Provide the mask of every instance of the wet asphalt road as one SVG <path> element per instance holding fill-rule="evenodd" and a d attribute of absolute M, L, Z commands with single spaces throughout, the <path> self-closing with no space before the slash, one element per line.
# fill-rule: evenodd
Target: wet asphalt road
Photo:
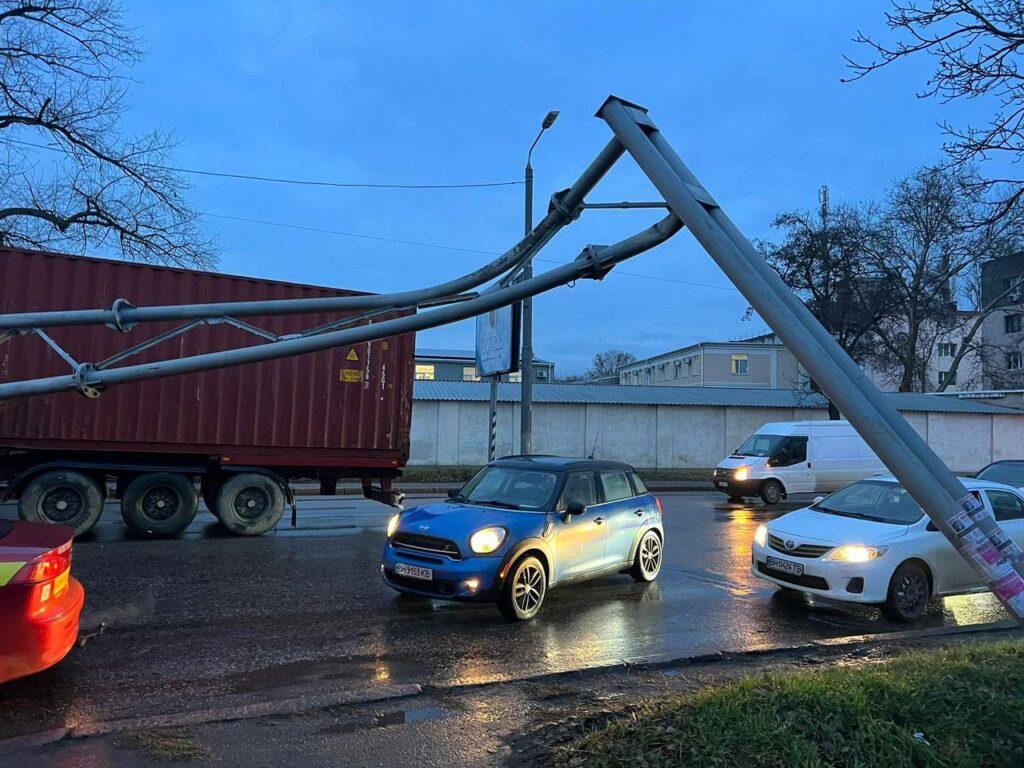
<path fill-rule="evenodd" d="M 86 585 L 87 601 L 82 623 L 84 635 L 107 626 L 48 672 L 0 687 L 0 738 L 124 717 L 177 712 L 298 696 L 326 689 L 364 689 L 404 683 L 441 686 L 474 684 L 596 666 L 772 646 L 906 629 L 881 618 L 877 610 L 820 603 L 781 595 L 749 574 L 749 543 L 758 524 L 797 506 L 728 505 L 718 493 L 665 494 L 666 561 L 657 583 L 637 585 L 629 576 L 615 576 L 551 591 L 541 616 L 527 624 L 508 624 L 493 607 L 400 598 L 380 581 L 377 564 L 389 509 L 355 497 L 301 498 L 300 528 L 292 531 L 283 520 L 280 530 L 255 540 L 224 536 L 205 512 L 180 539 L 143 540 L 126 533 L 115 505 L 110 504 L 94 535 L 75 544 L 74 574 Z M 1006 614 L 990 594 L 943 599 L 917 627 L 932 627 L 1005 620 Z M 0 508 L 0 516 L 14 516 L 10 505 Z M 406 506 L 430 500 L 411 497 Z"/>

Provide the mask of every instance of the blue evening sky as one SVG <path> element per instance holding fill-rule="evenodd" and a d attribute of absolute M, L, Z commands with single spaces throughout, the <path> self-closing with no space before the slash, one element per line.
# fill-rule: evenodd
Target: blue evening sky
<path fill-rule="evenodd" d="M 941 157 L 940 119 L 978 119 L 980 106 L 947 106 L 914 97 L 930 70 L 927 61 L 908 62 L 855 84 L 843 84 L 843 53 L 867 55 L 850 41 L 859 28 L 883 34 L 883 2 L 517 2 L 196 2 L 130 2 L 125 13 L 146 39 L 148 55 L 135 70 L 129 129 L 168 128 L 182 141 L 173 160 L 181 166 L 255 174 L 354 182 L 449 183 L 520 179 L 528 146 L 548 109 L 562 114 L 535 152 L 538 212 L 545 210 L 550 192 L 567 186 L 610 136 L 593 113 L 610 92 L 645 105 L 676 149 L 749 237 L 767 237 L 775 212 L 814 206 L 819 185 L 829 184 L 834 202 L 876 195 L 893 178 Z M 467 272 L 482 263 L 484 255 L 236 221 L 229 216 L 485 251 L 504 251 L 522 234 L 522 186 L 444 191 L 338 190 L 195 177 L 189 197 L 222 247 L 220 268 L 228 272 L 382 292 L 412 288 Z M 762 331 L 761 321 L 742 322 L 746 302 L 685 231 L 659 249 L 635 259 L 601 283 L 585 282 L 544 295 L 536 301 L 536 351 L 566 373 L 584 370 L 594 353 L 613 346 L 644 356 L 698 341 L 734 338 Z M 585 243 L 612 243 L 656 219 L 653 211 L 590 212 L 551 243 L 541 259 L 573 259 Z M 626 157 L 591 198 L 597 200 L 652 199 L 648 182 Z M 420 334 L 420 346 L 473 347 L 472 321 Z"/>

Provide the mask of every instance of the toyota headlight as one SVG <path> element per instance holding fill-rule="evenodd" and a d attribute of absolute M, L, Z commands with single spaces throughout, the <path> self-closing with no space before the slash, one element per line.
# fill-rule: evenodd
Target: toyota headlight
<path fill-rule="evenodd" d="M 735 470 L 734 475 L 734 479 L 737 481 L 744 481 L 748 479 L 749 473 L 749 467 L 745 466 L 740 466 Z"/>
<path fill-rule="evenodd" d="M 473 552 L 477 554 L 487 554 L 496 551 L 503 543 L 507 535 L 506 529 L 499 527 L 488 527 L 475 532 L 470 539 L 470 547 Z"/>
<path fill-rule="evenodd" d="M 754 540 L 759 546 L 764 547 L 766 543 L 768 529 L 763 523 L 757 527 L 754 537 Z"/>
<path fill-rule="evenodd" d="M 857 545 L 846 545 L 837 548 L 828 554 L 824 559 L 855 563 L 859 563 L 880 557 L 887 551 L 887 547 L 872 547 Z"/>
<path fill-rule="evenodd" d="M 387 538 L 391 538 L 395 532 L 398 526 L 400 518 L 400 514 L 395 514 L 389 519 L 387 526 L 386 534 Z"/>

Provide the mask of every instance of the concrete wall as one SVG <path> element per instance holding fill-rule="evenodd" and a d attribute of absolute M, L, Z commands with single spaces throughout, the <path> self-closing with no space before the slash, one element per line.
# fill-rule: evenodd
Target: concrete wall
<path fill-rule="evenodd" d="M 535 404 L 533 450 L 537 453 L 584 456 L 621 460 L 643 468 L 694 468 L 714 466 L 766 422 L 827 418 L 824 409 L 697 406 L 579 404 Z M 1019 415 L 906 412 L 904 417 L 954 471 L 973 472 L 994 460 L 1024 457 L 1024 411 Z M 487 461 L 487 403 L 415 400 L 413 405 L 411 466 L 481 465 Z M 519 453 L 519 409 L 517 404 L 501 403 L 498 414 L 498 456 Z"/>

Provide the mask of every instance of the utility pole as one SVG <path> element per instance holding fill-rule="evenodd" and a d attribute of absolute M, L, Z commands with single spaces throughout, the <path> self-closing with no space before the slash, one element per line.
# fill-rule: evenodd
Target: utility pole
<path fill-rule="evenodd" d="M 530 454 L 532 450 L 532 392 L 533 376 L 532 313 L 532 296 L 523 300 L 521 307 L 522 347 L 520 367 L 521 373 L 521 427 L 520 454 Z M 525 204 L 525 234 L 529 234 L 533 227 L 533 182 L 532 153 L 544 132 L 552 126 L 559 115 L 559 111 L 550 111 L 544 118 L 541 128 L 529 149 L 524 176 Z M 530 280 L 533 275 L 532 258 L 523 265 L 522 280 Z"/>

